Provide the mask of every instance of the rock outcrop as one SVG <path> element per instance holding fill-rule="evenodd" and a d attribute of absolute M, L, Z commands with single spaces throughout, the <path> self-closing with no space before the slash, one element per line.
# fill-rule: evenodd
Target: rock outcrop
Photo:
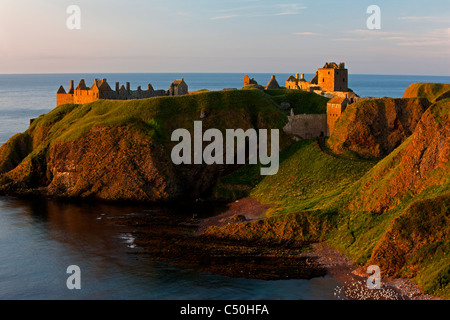
<path fill-rule="evenodd" d="M 336 122 L 335 128 L 328 142 L 332 150 L 338 154 L 350 151 L 358 154 L 363 157 L 370 158 L 382 158 L 390 153 L 411 135 L 425 110 L 432 104 L 427 99 L 423 98 L 397 99 L 384 98 L 363 101 L 349 105 Z"/>
<path fill-rule="evenodd" d="M 383 213 L 399 205 L 405 196 L 415 197 L 431 186 L 443 187 L 449 184 L 450 176 L 450 99 L 446 99 L 433 104 L 423 115 L 417 125 L 412 136 L 387 157 L 380 162 L 359 181 L 357 186 L 358 190 L 357 197 L 352 203 L 353 209 L 361 210 L 377 213 Z"/>
<path fill-rule="evenodd" d="M 193 131 L 193 124 L 202 110 L 208 110 L 208 115 L 203 121 L 203 132 L 210 128 L 224 129 L 275 128 L 282 127 L 286 121 L 283 113 L 269 96 L 256 90 L 235 90 L 219 92 L 209 92 L 191 96 L 159 98 L 121 102 L 104 100 L 82 105 L 63 105 L 36 119 L 25 133 L 16 135 L 0 148 L 0 193 L 21 194 L 39 194 L 47 196 L 114 201 L 144 201 L 153 202 L 179 200 L 194 200 L 201 197 L 207 197 L 221 176 L 237 169 L 239 165 L 174 164 L 171 159 L 171 150 L 179 142 L 171 141 L 171 134 L 175 129 L 182 128 Z M 281 142 L 289 140 L 282 133 Z"/>

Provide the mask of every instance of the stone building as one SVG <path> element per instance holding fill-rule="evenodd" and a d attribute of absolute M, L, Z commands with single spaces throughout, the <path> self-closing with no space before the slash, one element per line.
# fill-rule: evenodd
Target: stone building
<path fill-rule="evenodd" d="M 286 81 L 285 85 L 287 89 L 294 89 L 308 91 L 320 90 L 320 87 L 313 83 L 306 81 L 304 77 L 304 74 L 300 74 L 299 76 L 298 72 L 295 76 L 290 76 Z"/>
<path fill-rule="evenodd" d="M 327 132 L 327 114 L 304 114 L 294 115 L 292 108 L 291 113 L 288 117 L 288 122 L 283 129 L 284 132 L 298 136 L 304 139 L 310 139 L 325 136 Z"/>
<path fill-rule="evenodd" d="M 265 89 L 267 90 L 274 89 L 279 89 L 280 87 L 278 83 L 275 78 L 275 75 L 272 75 L 270 80 Z"/>
<path fill-rule="evenodd" d="M 184 80 L 184 78 L 179 79 L 181 80 L 176 80 L 173 82 L 171 84 L 167 92 L 167 95 L 172 96 L 187 95 L 188 93 L 188 87 Z"/>
<path fill-rule="evenodd" d="M 345 64 L 341 62 L 338 66 L 337 64 L 333 62 L 331 63 L 325 63 L 323 68 L 318 69 L 318 86 L 320 86 L 322 91 L 339 92 L 348 92 L 348 71 L 345 67 Z"/>
<path fill-rule="evenodd" d="M 247 75 L 245 75 L 243 79 L 243 82 L 244 86 L 252 85 L 256 85 L 258 84 L 257 81 L 254 80 L 254 78 L 251 78 Z"/>
<path fill-rule="evenodd" d="M 340 92 L 348 92 L 348 71 L 345 67 L 345 64 L 341 62 L 338 66 L 335 62 L 325 63 L 324 67 L 319 69 L 315 74 L 315 75 L 309 82 L 304 79 L 304 74 L 299 75 L 298 72 L 295 77 L 291 75 L 286 81 L 286 88 L 291 89 L 305 90 L 310 92 L 317 91 L 325 91 L 336 95 Z"/>
<path fill-rule="evenodd" d="M 330 136 L 334 130 L 335 124 L 337 120 L 350 102 L 347 97 L 342 97 L 336 96 L 327 102 L 327 117 L 326 115 L 327 122 L 327 136 Z"/>
<path fill-rule="evenodd" d="M 183 79 L 173 82 L 167 93 L 165 90 L 154 90 L 151 84 L 148 84 L 147 90 L 142 90 L 140 86 L 138 86 L 137 90 L 131 90 L 129 82 L 121 86 L 119 82 L 116 82 L 115 86 L 115 90 L 112 90 L 106 79 L 96 79 L 90 88 L 86 86 L 84 79 L 81 79 L 77 87 L 74 89 L 74 81 L 70 80 L 70 88 L 67 93 L 62 85 L 56 93 L 57 106 L 70 103 L 81 104 L 92 102 L 100 99 L 119 100 L 144 99 L 154 97 L 169 95 L 169 91 L 174 95 L 188 94 L 188 88 Z M 179 81 L 177 85 L 173 84 Z"/>

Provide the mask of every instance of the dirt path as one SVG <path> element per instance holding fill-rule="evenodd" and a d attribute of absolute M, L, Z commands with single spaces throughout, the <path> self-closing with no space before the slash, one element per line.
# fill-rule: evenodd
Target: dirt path
<path fill-rule="evenodd" d="M 318 137 L 317 140 L 319 146 L 322 152 L 326 153 L 326 154 L 335 158 L 349 160 L 353 161 L 366 162 L 370 162 L 371 160 L 362 159 L 358 158 L 353 158 L 347 157 L 333 153 L 328 150 L 325 145 L 325 137 Z"/>
<path fill-rule="evenodd" d="M 209 226 L 222 226 L 230 223 L 230 219 L 237 216 L 241 216 L 247 221 L 253 221 L 263 219 L 265 215 L 265 212 L 272 206 L 262 204 L 255 199 L 246 197 L 236 201 L 228 205 L 228 209 L 219 215 L 204 219 L 199 222 L 200 232 L 205 228 Z"/>

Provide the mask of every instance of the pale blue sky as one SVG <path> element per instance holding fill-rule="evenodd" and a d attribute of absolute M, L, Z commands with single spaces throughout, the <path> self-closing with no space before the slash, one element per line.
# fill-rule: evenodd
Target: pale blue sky
<path fill-rule="evenodd" d="M 450 75 L 450 0 L 409 1 L 403 0 L 390 1 L 384 0 L 299 1 L 293 0 L 270 1 L 262 0 L 169 0 L 163 1 L 149 0 L 0 0 L 0 73 L 60 73 L 71 72 L 88 73 L 137 72 L 293 72 L 312 73 L 326 61 L 345 61 L 351 73 Z M 367 6 L 377 4 L 381 9 L 381 30 L 367 30 Z M 66 8 L 73 4 L 81 7 L 81 30 L 68 30 Z"/>

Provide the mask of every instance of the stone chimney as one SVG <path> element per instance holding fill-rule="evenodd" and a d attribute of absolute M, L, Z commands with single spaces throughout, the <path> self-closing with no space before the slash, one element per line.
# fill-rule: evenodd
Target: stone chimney
<path fill-rule="evenodd" d="M 117 82 L 115 84 L 116 91 L 119 92 L 120 88 L 120 84 L 121 83 Z"/>
<path fill-rule="evenodd" d="M 299 77 L 299 73 L 296 73 L 295 77 L 298 81 Z"/>
<path fill-rule="evenodd" d="M 70 80 L 70 88 L 68 93 L 71 94 L 75 93 L 74 92 L 74 80 Z"/>
<path fill-rule="evenodd" d="M 300 76 L 301 80 L 304 80 L 304 75 L 303 72 Z"/>
<path fill-rule="evenodd" d="M 126 85 L 126 89 L 129 93 L 130 91 L 130 82 L 127 82 Z"/>

